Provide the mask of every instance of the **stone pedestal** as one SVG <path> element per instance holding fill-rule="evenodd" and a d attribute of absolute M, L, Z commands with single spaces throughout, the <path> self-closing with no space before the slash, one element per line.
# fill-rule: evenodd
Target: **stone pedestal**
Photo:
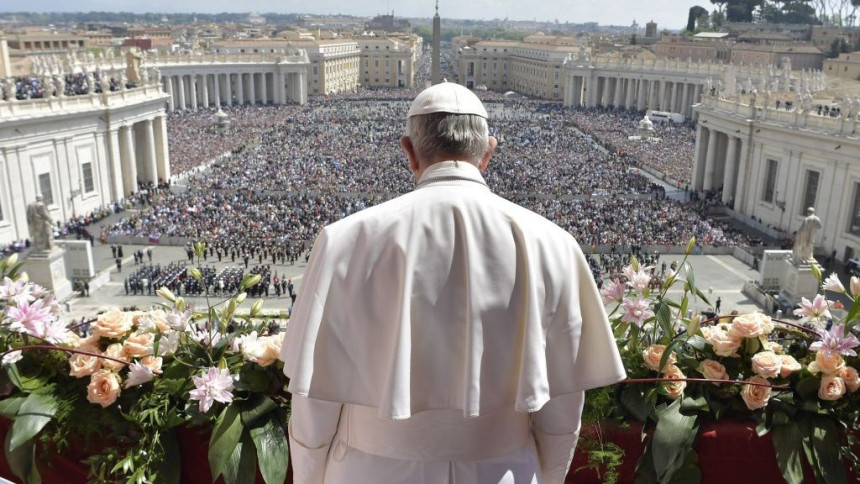
<path fill-rule="evenodd" d="M 70 296 L 73 290 L 71 282 L 67 279 L 64 258 L 65 250 L 56 247 L 49 252 L 43 252 L 34 254 L 30 254 L 24 262 L 23 270 L 28 274 L 30 281 L 40 285 L 53 292 L 56 298 L 61 301 Z"/>
<path fill-rule="evenodd" d="M 818 264 L 814 259 L 797 264 L 790 257 L 785 263 L 784 284 L 781 289 L 781 294 L 794 304 L 797 304 L 804 297 L 810 300 L 814 299 L 819 289 L 819 284 L 811 269 L 812 264 Z"/>

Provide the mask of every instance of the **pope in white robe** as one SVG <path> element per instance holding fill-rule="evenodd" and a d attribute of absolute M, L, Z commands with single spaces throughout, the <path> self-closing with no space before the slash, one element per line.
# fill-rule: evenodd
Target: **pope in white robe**
<path fill-rule="evenodd" d="M 407 135 L 400 140 L 418 182 L 414 191 L 326 226 L 316 239 L 280 353 L 293 397 L 290 424 L 290 449 L 296 483 L 561 483 L 568 471 L 579 432 L 584 390 L 621 381 L 625 374 L 596 285 L 580 247 L 572 236 L 545 218 L 492 194 L 482 177 L 497 141 L 487 135 L 486 110 L 471 90 L 445 82 L 422 91 L 410 107 Z"/>

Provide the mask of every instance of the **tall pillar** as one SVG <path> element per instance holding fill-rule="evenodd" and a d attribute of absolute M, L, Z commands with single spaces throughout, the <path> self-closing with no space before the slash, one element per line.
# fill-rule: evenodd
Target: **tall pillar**
<path fill-rule="evenodd" d="M 208 80 L 208 74 L 201 74 L 198 79 L 199 79 L 199 83 L 201 87 L 202 102 L 202 106 L 206 109 L 209 105 L 209 101 Z"/>
<path fill-rule="evenodd" d="M 237 77 L 236 91 L 237 97 L 237 102 L 240 106 L 244 104 L 245 100 L 244 95 L 244 87 L 243 74 L 238 72 Z"/>
<path fill-rule="evenodd" d="M 234 91 L 236 87 L 234 80 L 233 74 L 227 73 L 225 76 L 226 91 L 225 96 L 226 102 L 228 106 L 233 106 Z"/>
<path fill-rule="evenodd" d="M 267 73 L 263 71 L 260 75 L 260 90 L 259 88 L 260 94 L 261 104 L 266 105 L 269 100 L 268 96 L 267 81 Z"/>
<path fill-rule="evenodd" d="M 109 186 L 111 192 L 110 196 L 112 201 L 117 201 L 125 197 L 124 192 L 122 162 L 120 143 L 120 129 L 110 129 L 108 132 L 108 153 L 110 177 Z"/>
<path fill-rule="evenodd" d="M 287 102 L 285 90 L 285 86 L 286 82 L 285 75 L 283 72 L 278 71 L 275 76 L 276 82 L 274 92 L 275 90 L 276 102 L 278 104 L 284 104 Z"/>
<path fill-rule="evenodd" d="M 176 76 L 178 83 L 179 104 L 179 108 L 183 110 L 187 108 L 186 99 L 186 88 L 183 74 L 178 76 Z"/>
<path fill-rule="evenodd" d="M 626 90 L 625 109 L 631 109 L 633 106 L 633 101 L 635 93 L 635 79 L 629 77 L 626 81 Z"/>
<path fill-rule="evenodd" d="M 167 137 L 167 120 L 165 115 L 155 117 L 154 124 L 154 135 L 157 176 L 158 180 L 168 181 L 171 175 Z"/>
<path fill-rule="evenodd" d="M 297 102 L 302 105 L 307 104 L 307 81 L 306 74 L 303 72 L 298 74 L 298 85 L 297 87 L 299 95 Z"/>
<path fill-rule="evenodd" d="M 135 155 L 133 130 L 133 126 L 129 125 L 120 127 L 120 143 L 122 150 L 122 173 L 124 193 L 124 198 L 130 194 L 137 191 L 137 167 Z"/>
<path fill-rule="evenodd" d="M 729 136 L 726 157 L 726 162 L 724 172 L 722 202 L 727 205 L 731 199 L 734 197 L 736 185 L 737 176 L 735 172 L 737 165 L 737 159 L 736 150 L 738 138 L 734 136 Z"/>
<path fill-rule="evenodd" d="M 614 82 L 615 84 L 613 104 L 616 109 L 618 109 L 622 107 L 623 100 L 622 96 L 623 96 L 622 86 L 623 88 L 623 79 L 620 75 L 615 78 Z"/>
<path fill-rule="evenodd" d="M 752 143 L 747 143 L 742 138 L 738 140 L 739 148 L 738 175 L 735 201 L 733 209 L 743 214 L 748 214 L 745 208 L 751 195 L 749 187 L 749 176 L 746 175 L 749 168 L 749 159 L 751 155 L 751 147 Z"/>
<path fill-rule="evenodd" d="M 189 78 L 190 96 L 191 104 L 191 108 L 195 110 L 198 108 L 198 99 L 196 82 L 197 80 L 197 76 L 192 74 Z"/>
<path fill-rule="evenodd" d="M 715 167 L 715 154 L 718 135 L 718 132 L 714 130 L 710 130 L 708 139 L 707 152 L 704 170 L 703 190 L 708 191 L 713 189 L 713 182 Z"/>
<path fill-rule="evenodd" d="M 636 109 L 639 111 L 643 111 L 646 106 L 646 98 L 647 88 L 646 90 L 647 81 L 643 79 L 638 79 L 638 92 L 636 102 Z"/>
<path fill-rule="evenodd" d="M 678 108 L 678 97 L 679 83 L 671 83 L 671 88 L 672 92 L 671 101 L 670 112 L 681 112 L 681 109 Z"/>
<path fill-rule="evenodd" d="M 163 79 L 163 87 L 165 91 L 168 95 L 168 109 L 170 112 L 174 111 L 174 104 L 175 102 L 173 93 L 172 78 L 169 76 L 165 76 Z"/>
<path fill-rule="evenodd" d="M 256 100 L 255 77 L 255 73 L 248 73 L 249 77 L 249 102 L 252 106 L 256 104 Z"/>
<path fill-rule="evenodd" d="M 215 95 L 215 102 L 216 108 L 220 108 L 221 104 L 221 94 L 220 79 L 221 73 L 216 73 L 213 77 L 213 88 Z"/>
<path fill-rule="evenodd" d="M 158 173 L 155 139 L 152 119 L 147 119 L 142 122 L 144 131 L 145 146 L 143 152 L 144 159 L 143 168 L 144 169 L 143 180 L 155 183 L 158 183 L 157 172 Z"/>
<path fill-rule="evenodd" d="M 689 118 L 691 114 L 691 109 L 692 103 L 690 100 L 689 91 L 690 83 L 685 82 L 683 87 L 682 102 L 682 111 L 681 111 L 685 118 Z"/>

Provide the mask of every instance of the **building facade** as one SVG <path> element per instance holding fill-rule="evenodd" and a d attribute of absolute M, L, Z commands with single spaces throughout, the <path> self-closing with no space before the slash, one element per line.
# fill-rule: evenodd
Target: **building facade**
<path fill-rule="evenodd" d="M 776 235 L 788 238 L 799 228 L 809 207 L 814 207 L 824 226 L 816 237 L 816 253 L 828 256 L 834 251 L 843 261 L 857 256 L 860 249 L 860 167 L 856 162 L 860 154 L 860 124 L 857 119 L 860 103 L 854 102 L 841 106 L 841 117 L 820 116 L 810 101 L 811 97 L 797 102 L 792 110 L 778 109 L 760 99 L 753 105 L 706 95 L 696 109 L 699 119 L 694 157 L 694 173 L 691 187 L 698 191 L 718 191 L 733 217 L 748 224 L 776 231 Z"/>
<path fill-rule="evenodd" d="M 405 38 L 389 37 L 362 37 L 357 39 L 360 52 L 360 82 L 362 86 L 375 87 L 414 87 L 416 62 L 420 47 L 413 36 Z"/>
<path fill-rule="evenodd" d="M 86 213 L 121 199 L 138 190 L 138 182 L 156 182 L 169 179 L 170 173 L 165 106 L 166 96 L 154 72 L 150 81 L 137 87 L 114 92 L 93 93 L 70 97 L 59 96 L 21 101 L 0 101 L 0 244 L 9 244 L 29 237 L 26 216 L 26 205 L 42 194 L 54 221 L 66 220 L 77 214 Z"/>

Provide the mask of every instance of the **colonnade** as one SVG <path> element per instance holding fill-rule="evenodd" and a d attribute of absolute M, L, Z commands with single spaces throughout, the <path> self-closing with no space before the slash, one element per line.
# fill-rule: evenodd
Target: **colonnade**
<path fill-rule="evenodd" d="M 721 201 L 732 209 L 740 208 L 740 197 L 748 195 L 748 191 L 745 186 L 741 186 L 748 178 L 742 175 L 746 170 L 745 161 L 748 157 L 744 155 L 748 149 L 747 134 L 739 130 L 733 133 L 699 125 L 697 132 L 692 188 L 696 191 L 712 191 L 722 189 L 722 196 Z"/>
<path fill-rule="evenodd" d="M 167 141 L 167 122 L 165 113 L 154 117 L 134 122 L 119 123 L 109 129 L 110 168 L 112 184 L 112 199 L 117 200 L 138 191 L 138 182 L 150 182 L 155 184 L 169 179 L 171 174 Z"/>
<path fill-rule="evenodd" d="M 286 72 L 278 69 L 270 70 L 257 70 L 234 72 L 173 73 L 166 69 L 162 71 L 164 90 L 169 96 L 168 105 L 169 110 L 216 106 L 228 106 L 250 104 L 283 104 L 289 102 L 296 102 L 302 105 L 307 99 L 306 72 Z"/>
<path fill-rule="evenodd" d="M 675 113 L 680 113 L 689 119 L 694 114 L 692 106 L 700 101 L 705 80 L 691 79 L 675 80 L 662 78 L 630 77 L 621 74 L 603 75 L 593 73 L 589 75 L 572 73 L 567 79 L 564 98 L 566 106 L 579 106 L 588 108 L 601 107 L 611 107 L 628 109 L 665 111 Z"/>

